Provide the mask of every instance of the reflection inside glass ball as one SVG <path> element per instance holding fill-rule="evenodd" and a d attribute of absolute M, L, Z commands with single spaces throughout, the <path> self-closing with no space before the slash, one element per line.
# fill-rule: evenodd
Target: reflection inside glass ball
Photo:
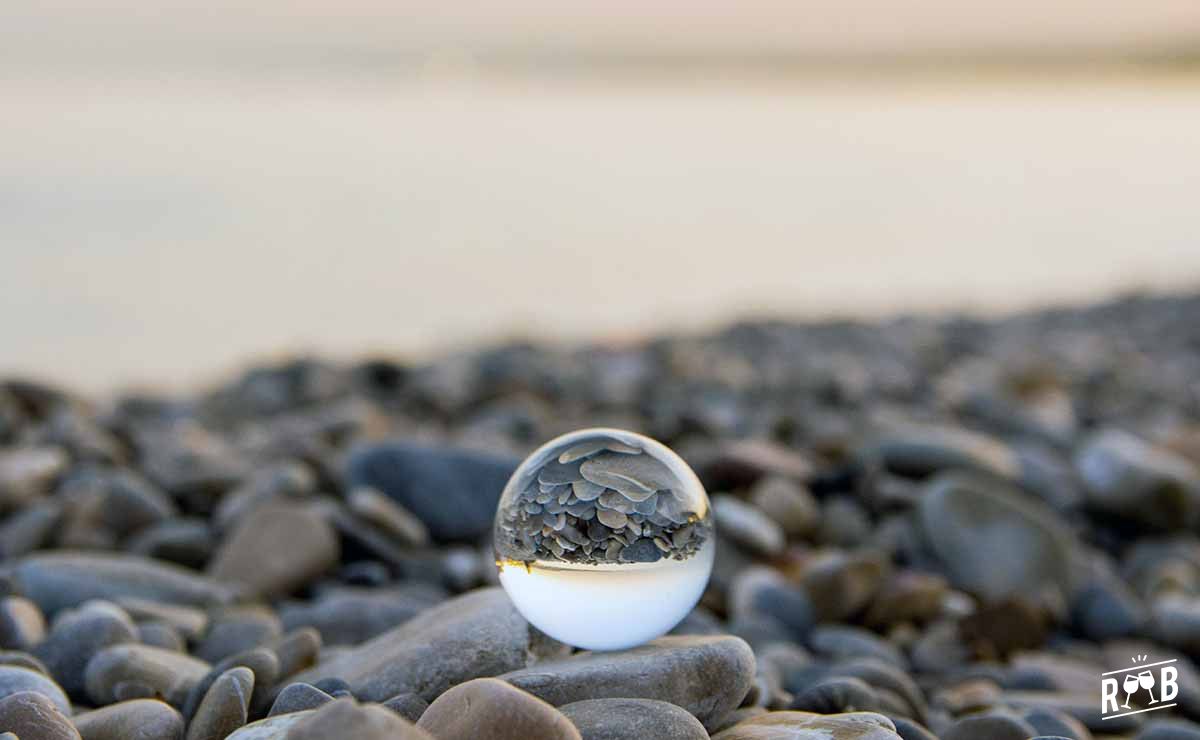
<path fill-rule="evenodd" d="M 708 500 L 701 483 L 683 460 L 666 446 L 645 436 L 614 429 L 590 429 L 567 434 L 544 445 L 527 458 L 510 479 L 500 500 L 495 523 L 495 544 L 500 581 L 522 615 L 542 631 L 563 642 L 588 649 L 609 650 L 630 647 L 666 633 L 692 609 L 702 594 L 712 569 L 715 546 Z"/>

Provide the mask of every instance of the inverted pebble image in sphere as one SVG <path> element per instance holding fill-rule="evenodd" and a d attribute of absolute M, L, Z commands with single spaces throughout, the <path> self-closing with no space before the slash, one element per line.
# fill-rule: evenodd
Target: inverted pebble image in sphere
<path fill-rule="evenodd" d="M 584 649 L 613 650 L 631 647 L 665 634 L 689 613 L 704 591 L 712 569 L 715 550 L 713 522 L 706 492 L 696 475 L 676 453 L 653 439 L 627 431 L 597 428 L 568 433 L 541 446 L 520 465 L 507 484 L 498 505 L 495 527 L 495 548 L 500 581 L 521 614 L 538 629 L 561 641 Z"/>

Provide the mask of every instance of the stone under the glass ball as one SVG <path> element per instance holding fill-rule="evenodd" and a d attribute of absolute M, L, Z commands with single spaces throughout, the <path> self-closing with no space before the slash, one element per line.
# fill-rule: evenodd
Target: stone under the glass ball
<path fill-rule="evenodd" d="M 531 454 L 510 478 L 499 503 L 495 527 L 495 544 L 500 581 L 519 611 L 533 625 L 557 640 L 582 648 L 600 650 L 626 649 L 667 633 L 695 606 L 706 586 L 714 561 L 715 542 L 708 498 L 697 476 L 677 454 L 653 439 L 627 431 L 597 428 L 578 431 L 556 438 Z"/>

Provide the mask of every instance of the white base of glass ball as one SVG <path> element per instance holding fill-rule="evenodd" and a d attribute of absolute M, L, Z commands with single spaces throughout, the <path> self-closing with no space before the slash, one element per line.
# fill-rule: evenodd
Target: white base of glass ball
<path fill-rule="evenodd" d="M 633 647 L 665 634 L 683 619 L 694 607 L 704 591 L 713 567 L 715 543 L 710 541 L 686 561 L 662 560 L 652 564 L 588 565 L 560 563 L 545 566 L 533 563 L 528 569 L 523 565 L 508 563 L 500 566 L 499 579 L 520 613 L 537 628 L 559 641 L 588 650 L 618 650 Z"/>

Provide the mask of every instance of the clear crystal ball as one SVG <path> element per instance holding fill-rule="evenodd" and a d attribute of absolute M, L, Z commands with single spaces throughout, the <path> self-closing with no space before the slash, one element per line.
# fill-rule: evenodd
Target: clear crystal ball
<path fill-rule="evenodd" d="M 715 552 L 714 531 L 708 498 L 697 476 L 675 452 L 653 439 L 627 431 L 598 428 L 568 433 L 541 446 L 518 467 L 506 486 L 499 503 L 495 523 L 495 549 L 501 583 L 520 612 L 531 623 L 557 640 L 585 649 L 612 650 L 635 646 L 668 632 L 697 604 L 710 576 Z"/>

